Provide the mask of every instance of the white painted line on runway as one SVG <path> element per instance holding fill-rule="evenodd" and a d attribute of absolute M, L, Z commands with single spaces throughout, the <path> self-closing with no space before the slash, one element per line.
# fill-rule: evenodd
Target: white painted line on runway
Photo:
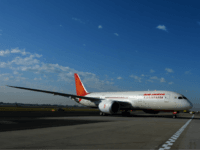
<path fill-rule="evenodd" d="M 185 125 L 182 126 L 169 140 L 164 143 L 166 144 L 163 144 L 161 148 L 158 149 L 161 150 L 170 149 L 173 144 L 178 138 L 181 134 L 191 121 L 193 119 L 194 115 L 193 115 L 191 119 L 186 122 Z"/>

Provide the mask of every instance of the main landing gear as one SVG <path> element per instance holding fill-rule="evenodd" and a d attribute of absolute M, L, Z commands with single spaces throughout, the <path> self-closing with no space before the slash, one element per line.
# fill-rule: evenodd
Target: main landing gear
<path fill-rule="evenodd" d="M 128 111 L 123 111 L 122 114 L 122 116 L 130 116 L 130 112 Z"/>
<path fill-rule="evenodd" d="M 177 118 L 177 112 L 173 112 L 173 119 Z"/>
<path fill-rule="evenodd" d="M 100 116 L 107 116 L 107 114 L 102 112 L 100 112 Z"/>

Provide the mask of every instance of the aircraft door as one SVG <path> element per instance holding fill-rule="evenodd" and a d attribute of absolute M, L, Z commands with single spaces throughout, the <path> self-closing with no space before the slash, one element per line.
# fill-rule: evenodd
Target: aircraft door
<path fill-rule="evenodd" d="M 169 102 L 170 96 L 171 95 L 167 94 L 164 96 L 164 102 L 168 103 Z"/>
<path fill-rule="evenodd" d="M 139 106 L 143 106 L 143 101 L 142 97 L 144 96 L 140 95 L 138 96 L 137 97 Z"/>

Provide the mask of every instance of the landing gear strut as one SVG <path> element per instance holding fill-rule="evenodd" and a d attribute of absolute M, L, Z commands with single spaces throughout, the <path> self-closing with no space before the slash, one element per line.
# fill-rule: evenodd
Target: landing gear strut
<path fill-rule="evenodd" d="M 177 115 L 173 115 L 173 119 L 177 118 Z"/>
<path fill-rule="evenodd" d="M 100 116 L 107 116 L 107 114 L 102 112 L 100 112 Z"/>
<path fill-rule="evenodd" d="M 122 114 L 122 116 L 130 116 L 130 112 L 128 111 L 123 111 Z"/>

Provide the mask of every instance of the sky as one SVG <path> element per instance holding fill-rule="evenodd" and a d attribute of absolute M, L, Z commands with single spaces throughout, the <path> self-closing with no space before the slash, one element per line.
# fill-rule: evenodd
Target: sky
<path fill-rule="evenodd" d="M 72 0 L 17 0 L 0 0 L 0 21 L 0 86 L 1 102 L 8 102 L 30 103 L 47 104 L 76 104 L 72 101 L 64 97 L 10 88 L 4 85 L 21 86 L 61 92 L 75 94 L 74 73 L 78 73 L 84 84 L 88 92 L 113 91 L 130 91 L 163 90 L 174 91 L 184 95 L 195 105 L 200 104 L 200 80 L 199 76 L 200 72 L 199 66 L 200 62 L 200 0 L 194 0 L 190 1 L 182 0 L 156 0 L 152 1 L 146 0 L 128 0 L 124 1 L 120 0 Z"/>

